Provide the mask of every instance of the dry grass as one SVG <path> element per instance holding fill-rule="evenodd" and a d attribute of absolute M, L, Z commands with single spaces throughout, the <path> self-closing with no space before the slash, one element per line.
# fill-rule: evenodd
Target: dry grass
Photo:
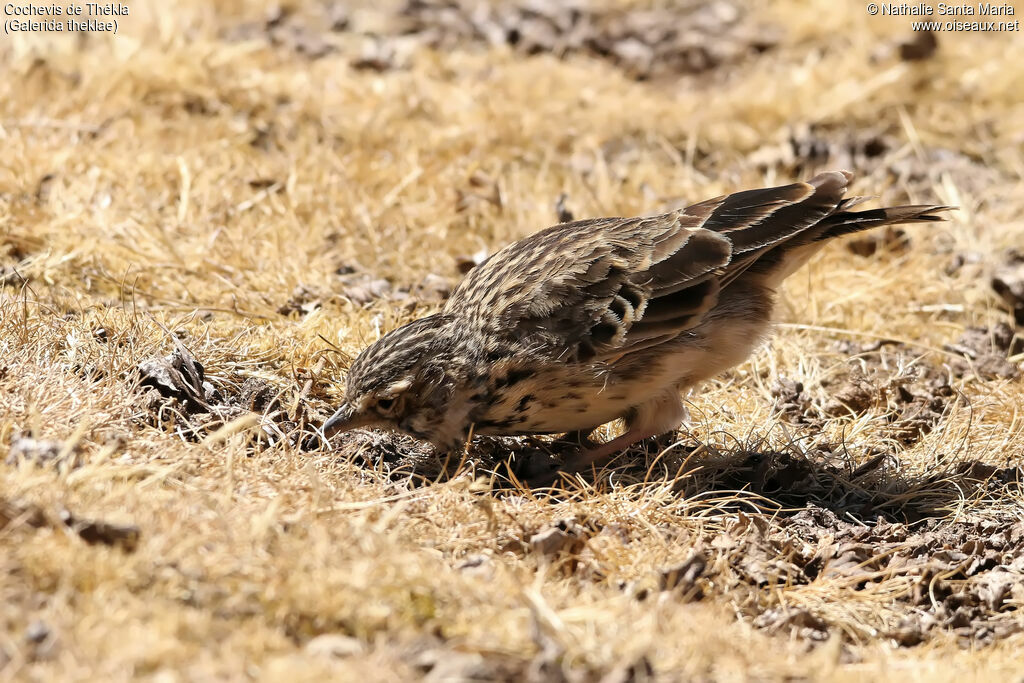
<path fill-rule="evenodd" d="M 1019 593 L 959 624 L 945 621 L 942 595 L 970 591 L 979 582 L 957 571 L 862 567 L 865 573 L 802 575 L 770 562 L 816 553 L 829 543 L 786 526 L 795 509 L 831 506 L 840 522 L 919 522 L 940 538 L 958 528 L 978 539 L 1019 526 L 1024 498 L 1013 480 L 964 476 L 963 463 L 1016 466 L 1022 451 L 1022 382 L 952 373 L 955 392 L 928 433 L 907 445 L 894 436 L 885 400 L 853 414 L 822 411 L 850 359 L 834 342 L 902 339 L 882 373 L 912 362 L 941 370 L 955 355 L 942 350 L 968 326 L 1010 321 L 989 290 L 987 268 L 1024 237 L 1024 64 L 1021 34 L 944 34 L 932 59 L 904 63 L 885 48 L 908 35 L 908 20 L 868 17 L 861 4 L 777 0 L 749 17 L 782 28 L 775 48 L 701 74 L 638 82 L 607 61 L 581 55 L 527 57 L 504 48 L 411 51 L 406 65 L 382 71 L 350 67 L 362 39 L 346 32 L 329 35 L 337 50 L 315 60 L 283 43 L 228 38 L 232 29 L 266 16 L 259 4 L 135 2 L 117 37 L 5 36 L 0 45 L 0 146 L 0 540 L 0 679 L 20 680 L 212 679 L 323 680 L 494 677 L 741 680 L 753 678 L 971 680 L 1020 674 Z M 962 207 L 950 223 L 907 228 L 912 247 L 859 258 L 837 244 L 788 283 L 774 342 L 693 399 L 694 426 L 640 484 L 645 460 L 556 494 L 516 489 L 485 470 L 520 445 L 486 444 L 464 469 L 427 485 L 353 440 L 336 451 L 297 439 L 330 413 L 349 359 L 380 333 L 429 311 L 437 303 L 383 298 L 361 307 L 344 298 L 337 270 L 345 265 L 412 289 L 431 273 L 455 281 L 455 257 L 502 245 L 554 221 L 553 201 L 563 191 L 576 217 L 637 214 L 757 184 L 782 182 L 840 162 L 863 163 L 855 190 L 886 202 L 935 201 Z M 154 405 L 138 388 L 137 364 L 174 349 L 169 330 L 182 339 L 222 396 L 237 396 L 245 380 L 261 379 L 276 397 L 255 421 L 238 409 L 184 438 L 190 416 Z M 775 412 L 771 385 L 780 375 L 804 383 L 813 423 L 791 423 Z M 665 588 L 664 571 L 697 556 L 707 567 L 679 589 Z M 137 548 L 109 529 L 87 543 L 88 520 L 138 527 Z M 394 12 L 393 3 L 359 4 L 350 33 Z M 802 158 L 788 136 L 834 144 L 831 158 Z M 550 554 L 529 541 L 561 520 L 569 520 Z M 898 646 L 900 628 L 931 618 L 915 648 Z M 769 487 L 759 457 L 801 477 Z M 872 158 L 841 151 L 873 135 L 887 142 Z M 41 462 L 21 439 L 57 443 L 57 457 Z M 947 275 L 950 258 L 969 250 L 983 259 Z M 877 454 L 886 455 L 869 477 L 852 473 Z M 1017 579 L 1024 568 L 1008 553 L 999 559 Z M 323 633 L 344 636 L 327 655 Z"/>

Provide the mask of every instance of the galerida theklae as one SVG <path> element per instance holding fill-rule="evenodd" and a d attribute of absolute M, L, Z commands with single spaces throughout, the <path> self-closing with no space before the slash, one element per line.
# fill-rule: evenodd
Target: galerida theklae
<path fill-rule="evenodd" d="M 684 397 L 691 388 L 742 362 L 767 335 L 778 286 L 832 238 L 883 225 L 943 220 L 936 213 L 952 208 L 925 204 L 849 212 L 863 197 L 844 197 L 852 173 L 825 172 L 803 183 L 737 192 L 654 217 L 585 219 L 548 228 L 501 249 L 469 273 L 452 294 L 441 311 L 391 331 L 363 351 L 349 368 L 344 405 L 323 425 L 325 436 L 368 425 L 396 429 L 430 442 L 444 450 L 462 449 L 470 435 L 529 435 L 569 432 L 587 433 L 604 424 L 622 417 L 627 431 L 620 436 L 577 453 L 561 467 L 567 472 L 598 464 L 640 440 L 673 431 L 687 420 Z"/>

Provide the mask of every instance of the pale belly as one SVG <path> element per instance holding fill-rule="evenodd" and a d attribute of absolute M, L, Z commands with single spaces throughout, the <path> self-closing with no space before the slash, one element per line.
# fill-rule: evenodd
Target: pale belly
<path fill-rule="evenodd" d="M 606 366 L 550 365 L 545 371 L 506 389 L 501 396 L 477 422 L 476 433 L 495 435 L 539 434 L 589 430 L 627 415 L 631 410 L 651 401 L 663 399 L 665 391 L 673 391 L 680 395 L 699 383 L 711 378 L 744 361 L 761 341 L 767 326 L 725 319 L 702 326 L 701 334 L 678 338 L 668 343 L 632 354 Z"/>

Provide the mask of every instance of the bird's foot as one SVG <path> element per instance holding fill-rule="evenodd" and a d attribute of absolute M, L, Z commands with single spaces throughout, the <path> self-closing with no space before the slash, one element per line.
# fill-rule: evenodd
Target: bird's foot
<path fill-rule="evenodd" d="M 592 469 L 600 470 L 611 461 L 612 457 L 640 441 L 655 436 L 649 432 L 637 430 L 628 432 L 606 443 L 583 449 L 570 456 L 560 464 L 550 457 L 545 459 L 538 458 L 527 462 L 523 468 L 521 480 L 531 488 L 551 486 L 559 480 Z"/>

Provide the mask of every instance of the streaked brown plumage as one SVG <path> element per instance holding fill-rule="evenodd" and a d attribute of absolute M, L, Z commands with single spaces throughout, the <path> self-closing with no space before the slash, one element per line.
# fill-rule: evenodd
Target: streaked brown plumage
<path fill-rule="evenodd" d="M 323 426 L 326 434 L 369 425 L 397 428 L 445 449 L 461 448 L 470 433 L 498 435 L 586 432 L 617 418 L 625 418 L 627 433 L 575 457 L 565 468 L 574 469 L 599 460 L 639 440 L 674 430 L 687 419 L 682 396 L 692 387 L 743 361 L 767 334 L 777 286 L 833 237 L 888 224 L 942 220 L 934 214 L 951 207 L 920 205 L 850 212 L 863 198 L 843 198 L 852 174 L 830 171 L 802 183 L 735 193 L 654 217 L 603 218 L 556 225 L 503 248 L 467 275 L 440 312 L 392 331 L 364 350 L 349 369 L 345 405 Z"/>

